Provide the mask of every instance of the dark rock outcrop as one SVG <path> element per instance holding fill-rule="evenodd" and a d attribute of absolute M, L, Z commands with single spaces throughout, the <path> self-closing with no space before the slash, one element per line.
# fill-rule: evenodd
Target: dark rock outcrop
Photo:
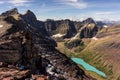
<path fill-rule="evenodd" d="M 34 74 L 45 75 L 49 76 L 50 80 L 88 80 L 93 79 L 85 74 L 83 70 L 78 67 L 73 61 L 57 50 L 56 50 L 54 45 L 51 43 L 50 39 L 46 38 L 45 34 L 41 32 L 41 31 L 43 28 L 39 31 L 36 25 L 37 25 L 35 16 L 31 16 L 30 23 L 29 20 L 28 21 L 26 17 L 30 15 L 27 14 L 27 15 L 18 16 L 20 17 L 16 19 L 15 16 L 13 16 L 9 14 L 9 17 L 7 14 L 5 18 L 1 17 L 0 22 L 0 23 L 3 27 L 0 28 L 0 62 L 3 62 L 9 64 L 7 65 L 12 65 L 20 70 L 30 70 L 30 75 Z M 28 13 L 32 14 L 33 15 L 29 10 Z M 10 12 L 8 10 L 8 12 L 6 14 Z M 12 77 L 12 76 L 13 75 L 9 76 Z M 35 25 L 34 23 L 35 21 Z M 1 78 L 1 74 L 0 76 Z M 32 21 L 34 22 L 31 22 Z"/>

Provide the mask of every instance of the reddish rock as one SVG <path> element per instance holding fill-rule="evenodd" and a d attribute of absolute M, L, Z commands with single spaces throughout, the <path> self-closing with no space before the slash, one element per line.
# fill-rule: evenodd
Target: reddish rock
<path fill-rule="evenodd" d="M 3 80 L 16 80 L 12 77 L 5 77 L 7 78 L 3 78 Z"/>
<path fill-rule="evenodd" d="M 48 76 L 40 75 L 32 75 L 32 78 L 36 80 L 49 80 L 49 77 Z"/>
<path fill-rule="evenodd" d="M 0 67 L 0 80 L 8 80 L 21 79 L 27 77 L 30 73 L 30 71 L 29 70 L 25 70 L 21 71 L 17 69 L 11 68 L 2 67 L 1 69 Z M 9 77 L 8 78 L 8 76 L 9 76 Z"/>

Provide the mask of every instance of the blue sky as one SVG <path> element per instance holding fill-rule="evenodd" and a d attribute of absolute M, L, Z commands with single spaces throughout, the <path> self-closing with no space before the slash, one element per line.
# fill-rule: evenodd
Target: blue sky
<path fill-rule="evenodd" d="M 94 18 L 96 20 L 120 20 L 120 0 L 0 0 L 0 13 L 4 12 L 5 11 L 16 7 L 16 9 L 17 7 L 20 13 L 24 13 L 25 11 L 29 9 L 30 10 L 34 12 L 39 20 L 44 20 L 49 18 L 50 19 L 65 19 L 78 20 L 82 20 L 87 18 L 90 17 Z"/>

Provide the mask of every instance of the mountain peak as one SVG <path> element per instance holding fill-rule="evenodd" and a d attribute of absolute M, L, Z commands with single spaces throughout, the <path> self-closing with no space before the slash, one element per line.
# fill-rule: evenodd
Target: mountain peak
<path fill-rule="evenodd" d="M 36 20 L 37 20 L 36 16 L 35 15 L 31 10 L 27 10 L 25 14 L 23 16 L 29 19 Z"/>
<path fill-rule="evenodd" d="M 1 14 L 1 16 L 9 16 L 17 14 L 19 14 L 18 9 L 16 8 L 14 8 Z"/>
<path fill-rule="evenodd" d="M 26 13 L 27 14 L 34 14 L 31 10 L 27 10 Z"/>
<path fill-rule="evenodd" d="M 88 18 L 85 20 L 85 22 L 94 23 L 96 22 L 92 19 L 94 18 Z"/>

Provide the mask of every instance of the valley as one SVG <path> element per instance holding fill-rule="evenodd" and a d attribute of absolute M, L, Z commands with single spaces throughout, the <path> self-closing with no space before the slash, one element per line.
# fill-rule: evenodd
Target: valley
<path fill-rule="evenodd" d="M 102 78 L 101 76 L 100 80 L 112 80 L 110 79 L 115 80 L 119 80 L 119 65 L 120 67 L 119 58 L 120 60 L 119 51 L 119 34 L 120 30 L 119 32 L 120 27 L 119 24 L 115 24 L 114 26 L 110 27 L 105 27 L 98 31 L 96 35 L 94 36 L 96 37 L 89 38 L 85 38 L 77 37 L 77 39 L 80 39 L 81 39 L 82 44 L 76 45 L 76 43 L 74 42 L 72 37 L 68 39 L 63 39 L 65 40 L 62 42 L 57 41 L 58 45 L 57 49 L 64 53 L 69 57 L 72 58 L 74 57 L 84 59 L 86 62 L 95 67 L 101 71 L 106 72 L 104 73 L 108 76 L 106 78 Z M 66 47 L 66 43 L 67 41 L 67 45 Z M 76 41 L 76 40 L 75 38 L 74 41 Z M 93 72 L 91 75 L 93 74 L 94 76 Z"/>

